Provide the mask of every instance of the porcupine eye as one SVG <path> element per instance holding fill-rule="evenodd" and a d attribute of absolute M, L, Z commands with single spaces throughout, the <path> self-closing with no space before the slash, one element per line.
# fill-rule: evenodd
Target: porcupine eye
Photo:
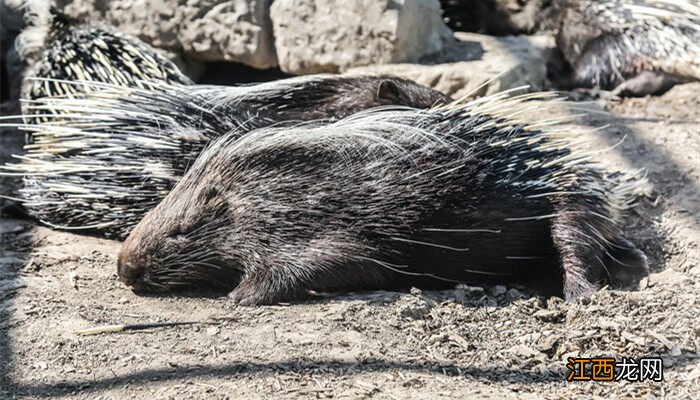
<path fill-rule="evenodd" d="M 206 222 L 202 221 L 198 221 L 194 223 L 188 223 L 185 221 L 180 221 L 169 233 L 167 236 L 172 239 L 177 240 L 184 240 L 187 236 L 200 227 Z M 201 201 L 204 205 L 209 203 L 213 200 L 220 196 L 220 192 L 218 188 L 214 186 L 210 186 L 202 191 L 200 197 Z"/>
<path fill-rule="evenodd" d="M 208 202 L 219 196 L 220 193 L 217 187 L 213 186 L 205 190 L 203 198 L 205 202 Z"/>
<path fill-rule="evenodd" d="M 171 229 L 167 235 L 169 239 L 177 239 L 185 235 L 186 233 L 184 230 L 182 225 L 178 223 L 172 230 Z"/>

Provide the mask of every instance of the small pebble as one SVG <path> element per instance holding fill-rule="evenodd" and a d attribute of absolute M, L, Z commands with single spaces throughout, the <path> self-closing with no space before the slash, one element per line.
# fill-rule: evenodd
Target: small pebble
<path fill-rule="evenodd" d="M 206 333 L 209 336 L 213 336 L 217 335 L 220 331 L 220 330 L 218 327 L 214 326 L 212 327 L 207 328 Z"/>
<path fill-rule="evenodd" d="M 506 287 L 501 285 L 497 285 L 493 287 L 492 287 L 490 291 L 491 295 L 495 297 L 501 296 L 502 295 L 506 293 L 507 291 Z"/>
<path fill-rule="evenodd" d="M 511 288 L 506 293 L 506 297 L 508 301 L 513 301 L 517 300 L 521 298 L 521 294 L 517 289 Z"/>

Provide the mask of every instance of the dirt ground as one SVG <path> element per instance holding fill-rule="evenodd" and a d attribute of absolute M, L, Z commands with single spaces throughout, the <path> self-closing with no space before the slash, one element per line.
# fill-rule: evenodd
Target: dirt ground
<path fill-rule="evenodd" d="M 166 297 L 136 296 L 117 280 L 115 262 L 118 242 L 50 230 L 26 220 L 2 218 L 0 228 L 0 399 L 62 397 L 78 399 L 169 398 L 368 398 L 379 399 L 432 398 L 639 398 L 696 398 L 700 388 L 700 249 L 700 83 L 678 86 L 662 97 L 626 100 L 620 103 L 595 102 L 587 107 L 611 112 L 595 112 L 579 118 L 580 126 L 610 126 L 589 135 L 595 150 L 621 144 L 595 156 L 608 169 L 646 168 L 653 192 L 629 218 L 627 230 L 629 237 L 648 254 L 653 273 L 641 282 L 639 290 L 602 290 L 589 302 L 567 304 L 556 298 L 541 298 L 517 287 L 465 287 L 440 292 L 379 292 L 354 294 L 300 303 L 261 307 L 235 307 L 221 295 Z M 566 358 L 599 356 L 624 357 L 661 356 L 664 363 L 664 382 L 566 382 Z M 75 331 L 98 325 L 152 322 L 156 321 L 197 321 L 201 323 L 129 332 L 81 336 Z"/>

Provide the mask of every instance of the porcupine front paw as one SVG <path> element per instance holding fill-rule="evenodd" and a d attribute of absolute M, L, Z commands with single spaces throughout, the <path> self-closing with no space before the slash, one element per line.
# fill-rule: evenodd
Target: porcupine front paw
<path fill-rule="evenodd" d="M 243 287 L 239 286 L 228 294 L 228 298 L 234 303 L 239 305 L 248 306 L 260 305 L 269 303 L 265 301 L 265 297 L 258 293 L 256 293 L 254 289 L 250 287 Z"/>
<path fill-rule="evenodd" d="M 610 283 L 616 287 L 635 285 L 644 277 L 648 275 L 649 271 L 646 255 L 628 240 L 620 236 L 609 242 L 606 251 L 605 264 Z"/>
<path fill-rule="evenodd" d="M 244 278 L 236 288 L 230 292 L 228 298 L 236 304 L 247 306 L 262 305 L 269 305 L 281 302 L 292 301 L 303 297 L 304 290 L 295 287 L 294 283 L 282 277 L 278 280 L 270 273 L 260 273 Z"/>

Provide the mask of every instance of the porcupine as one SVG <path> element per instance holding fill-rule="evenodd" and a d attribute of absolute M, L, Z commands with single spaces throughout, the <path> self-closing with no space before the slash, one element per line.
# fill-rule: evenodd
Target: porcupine
<path fill-rule="evenodd" d="M 317 75 L 289 79 L 250 86 L 228 87 L 159 85 L 155 90 L 130 88 L 93 83 L 88 85 L 100 86 L 100 90 L 65 98 L 44 97 L 33 104 L 38 109 L 62 110 L 58 120 L 23 125 L 23 129 L 31 130 L 34 141 L 21 163 L 6 166 L 6 170 L 25 176 L 25 186 L 20 190 L 23 204 L 30 214 L 45 223 L 58 228 L 92 230 L 112 237 L 123 238 L 145 213 L 162 199 L 211 140 L 233 129 L 238 136 L 253 128 L 289 121 L 320 119 L 332 120 L 374 106 L 401 104 L 424 108 L 450 100 L 443 94 L 405 79 L 387 76 L 349 76 Z M 46 114 L 37 114 L 35 118 L 46 118 Z"/>
<path fill-rule="evenodd" d="M 646 256 L 622 236 L 618 223 L 622 210 L 631 205 L 633 182 L 604 175 L 585 160 L 589 155 L 571 146 L 564 133 L 547 127 L 548 122 L 523 118 L 527 110 L 541 110 L 542 104 L 527 105 L 524 96 L 508 99 L 502 94 L 459 106 L 454 105 L 426 110 L 399 108 L 365 111 L 331 124 L 259 129 L 242 137 L 226 136 L 211 144 L 166 198 L 134 228 L 118 253 L 118 273 L 123 282 L 138 291 L 170 291 L 180 287 L 219 287 L 230 291 L 230 297 L 239 304 L 267 304 L 303 298 L 308 293 L 416 287 L 445 288 L 460 282 L 506 281 L 538 277 L 550 280 L 544 286 L 570 300 L 590 295 L 603 283 L 634 280 L 647 273 Z"/>
<path fill-rule="evenodd" d="M 613 93 L 628 96 L 639 96 L 664 93 L 675 84 L 700 79 L 700 6 L 683 0 L 642 0 L 627 2 L 616 0 L 581 1 L 569 0 L 562 9 L 553 11 L 560 17 L 557 39 L 557 43 L 571 69 L 554 78 L 564 88 L 576 87 L 613 89 Z"/>
<path fill-rule="evenodd" d="M 567 65 L 563 68 L 551 68 L 550 78 L 561 88 L 568 89 L 577 87 L 613 90 L 616 95 L 635 96 L 663 93 L 675 84 L 700 79 L 700 6 L 685 0 L 517 0 L 499 0 L 477 1 L 476 15 L 469 13 L 472 1 L 466 0 L 443 1 L 447 19 L 452 18 L 454 27 L 463 18 L 462 25 L 495 34 L 531 33 L 543 30 L 553 30 L 556 34 L 556 42 Z"/>
<path fill-rule="evenodd" d="M 191 80 L 179 71 L 173 63 L 154 49 L 139 40 L 122 34 L 110 27 L 85 24 L 70 18 L 53 8 L 49 9 L 49 2 L 26 2 L 27 9 L 22 9 L 30 16 L 25 16 L 27 26 L 15 40 L 14 53 L 15 75 L 27 77 L 20 82 L 13 82 L 17 87 L 12 95 L 22 97 L 22 112 L 27 122 L 35 125 L 51 121 L 51 125 L 60 125 L 62 120 L 59 116 L 65 112 L 47 107 L 45 102 L 35 101 L 45 96 L 66 97 L 96 88 L 95 86 L 70 84 L 71 81 L 92 81 L 139 87 L 147 87 L 154 82 L 174 84 L 192 84 Z M 2 177 L 3 185 L 0 195 L 16 204 L 21 204 L 22 179 L 6 175 Z M 44 158 L 60 158 L 58 145 L 55 149 L 34 145 L 34 138 L 30 131 L 25 136 L 26 148 L 30 153 L 42 150 L 49 152 Z M 22 170 L 21 166 L 14 164 L 18 160 L 4 158 L 0 164 L 9 163 L 5 171 Z M 14 142 L 21 141 L 21 131 L 12 134 Z M 7 128 L 15 128 L 17 124 L 1 124 Z M 23 152 L 19 150 L 12 151 L 17 158 Z M 3 116 L 4 120 L 18 117 Z M 48 193 L 44 200 L 51 199 Z M 28 180 L 30 187 L 34 181 Z M 32 210 L 22 209 L 24 213 Z"/>
<path fill-rule="evenodd" d="M 24 79 L 22 86 L 22 98 L 31 100 L 49 96 L 69 95 L 95 88 L 88 85 L 72 85 L 64 81 L 91 81 L 131 87 L 150 87 L 150 83 L 161 82 L 172 84 L 190 85 L 194 82 L 181 72 L 173 62 L 150 46 L 137 39 L 121 33 L 110 27 L 84 24 L 52 8 L 50 12 L 51 18 L 50 24 L 31 27 L 28 36 L 32 37 L 24 47 L 30 48 L 25 51 L 30 59 L 30 66 L 26 76 L 39 79 Z"/>
<path fill-rule="evenodd" d="M 288 120 L 335 119 L 369 107 L 398 104 L 424 108 L 450 100 L 446 95 L 408 80 L 389 76 L 344 76 L 322 75 L 302 77 L 249 86 L 229 87 L 192 85 L 174 66 L 138 40 L 108 30 L 77 24 L 59 16 L 54 20 L 53 31 L 34 78 L 28 79 L 29 97 L 34 99 L 24 106 L 24 127 L 33 137 L 21 164 L 6 165 L 5 170 L 25 177 L 20 197 L 29 214 L 49 225 L 59 228 L 91 230 L 112 237 L 123 238 L 132 226 L 165 195 L 209 141 L 232 129 L 242 135 L 246 130 Z"/>

